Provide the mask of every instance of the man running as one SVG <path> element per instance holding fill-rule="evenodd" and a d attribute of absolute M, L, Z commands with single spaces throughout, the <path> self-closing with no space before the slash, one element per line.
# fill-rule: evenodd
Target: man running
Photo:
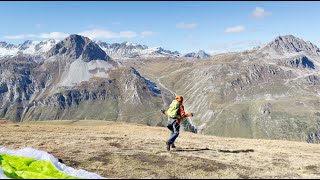
<path fill-rule="evenodd" d="M 165 113 L 168 117 L 168 126 L 167 126 L 171 131 L 171 135 L 169 139 L 166 143 L 167 147 L 167 150 L 170 151 L 170 147 L 175 148 L 174 142 L 179 135 L 179 134 L 181 119 L 187 117 L 193 116 L 193 113 L 185 113 L 183 103 L 183 97 L 181 96 L 176 96 L 175 100 L 173 100 L 169 107 L 169 108 Z"/>

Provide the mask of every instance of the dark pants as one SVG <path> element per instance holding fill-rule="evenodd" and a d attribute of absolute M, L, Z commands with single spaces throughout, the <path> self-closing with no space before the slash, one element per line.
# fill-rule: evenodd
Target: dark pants
<path fill-rule="evenodd" d="M 176 139 L 179 135 L 179 132 L 180 126 L 177 121 L 176 119 L 171 119 L 170 117 L 169 121 L 169 125 L 168 127 L 171 131 L 171 136 L 169 140 L 168 139 L 169 144 L 174 144 L 174 143 Z"/>

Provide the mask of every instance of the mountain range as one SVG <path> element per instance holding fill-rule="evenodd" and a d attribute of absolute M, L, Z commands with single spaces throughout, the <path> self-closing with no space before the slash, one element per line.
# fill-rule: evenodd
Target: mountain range
<path fill-rule="evenodd" d="M 94 41 L 107 55 L 111 57 L 115 60 L 120 59 L 145 58 L 162 57 L 166 57 L 170 56 L 177 57 L 184 56 L 182 57 L 197 58 L 206 58 L 210 56 L 208 54 L 201 50 L 197 53 L 191 52 L 193 53 L 188 53 L 184 55 L 181 54 L 177 51 L 172 51 L 164 49 L 161 47 L 149 47 L 145 45 L 141 45 L 136 43 L 131 43 L 127 42 L 117 43 L 110 44 L 105 42 L 99 41 Z M 0 41 L 0 57 L 10 57 L 15 56 L 19 54 L 31 55 L 40 58 L 44 53 L 48 51 L 55 45 L 59 42 L 58 40 L 50 39 L 49 40 L 39 41 L 34 41 L 28 40 L 21 44 L 16 45 L 8 43 L 4 41 Z"/>
<path fill-rule="evenodd" d="M 144 61 L 135 61 L 127 62 L 127 66 L 133 66 L 145 76 L 169 89 L 176 94 L 184 95 L 186 99 L 185 104 L 186 110 L 195 114 L 192 120 L 198 127 L 199 132 L 212 135 L 232 137 L 255 138 L 281 139 L 305 141 L 308 136 L 309 142 L 319 142 L 320 115 L 320 57 L 318 53 L 319 49 L 313 44 L 291 35 L 277 37 L 262 47 L 242 52 L 238 52 L 218 54 L 202 61 L 166 61 L 162 60 Z"/>
<path fill-rule="evenodd" d="M 62 41 L 56 44 L 48 51 L 41 55 L 46 60 L 39 62 L 34 61 L 31 56 L 22 54 L 1 59 L 0 68 L 1 77 L 0 86 L 0 100 L 1 104 L 0 117 L 17 121 L 22 121 L 52 119 L 88 119 L 86 118 L 101 119 L 123 120 L 130 121 L 132 112 L 136 113 L 158 109 L 162 107 L 162 94 L 153 83 L 144 78 L 132 67 L 126 67 L 113 60 L 95 43 L 88 38 L 77 35 L 71 35 Z M 157 124 L 162 119 L 158 117 L 150 124 Z M 141 117 L 138 121 L 143 122 L 149 120 Z"/>
<path fill-rule="evenodd" d="M 78 35 L 71 35 L 62 41 L 48 40 L 39 42 L 33 41 L 27 41 L 22 44 L 16 45 L 0 42 L 0 118 L 21 122 L 22 121 L 68 119 L 72 120 L 89 119 L 121 121 L 147 124 L 153 126 L 164 126 L 167 120 L 158 112 L 162 108 L 167 108 L 176 93 L 185 96 L 185 106 L 187 111 L 196 113 L 192 120 L 198 127 L 200 133 L 223 136 L 234 137 L 303 140 L 316 141 L 317 133 L 320 128 L 320 75 L 320 52 L 318 47 L 311 43 L 290 35 L 277 37 L 264 46 L 243 52 L 225 53 L 212 56 L 207 54 L 203 51 L 182 55 L 175 51 L 166 50 L 160 47 L 156 48 L 150 48 L 144 45 L 134 44 L 126 42 L 110 44 L 99 41 L 93 41 L 86 37 Z M 195 59 L 203 59 L 189 61 L 190 58 Z"/>

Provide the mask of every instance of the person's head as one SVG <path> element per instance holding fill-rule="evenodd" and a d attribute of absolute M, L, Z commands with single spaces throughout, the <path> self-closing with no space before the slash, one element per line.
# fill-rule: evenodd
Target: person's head
<path fill-rule="evenodd" d="M 183 97 L 181 96 L 176 96 L 175 98 L 178 102 L 182 103 L 183 101 Z"/>

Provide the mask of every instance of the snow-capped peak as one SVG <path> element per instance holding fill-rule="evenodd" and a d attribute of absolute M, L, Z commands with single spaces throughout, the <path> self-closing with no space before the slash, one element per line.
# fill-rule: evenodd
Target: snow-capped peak
<path fill-rule="evenodd" d="M 145 45 L 142 45 L 135 43 L 126 42 L 109 44 L 105 42 L 100 41 L 96 41 L 97 44 L 110 56 L 115 59 L 123 59 L 141 57 L 149 57 L 147 58 L 154 57 L 161 57 L 171 55 L 177 55 L 180 53 L 176 51 L 173 52 L 169 50 L 166 50 L 161 47 L 149 47 Z"/>
<path fill-rule="evenodd" d="M 199 50 L 197 53 L 193 52 L 185 54 L 184 57 L 190 58 L 194 58 L 201 59 L 210 57 L 211 56 L 204 51 L 203 50 Z"/>
<path fill-rule="evenodd" d="M 53 39 L 48 39 L 50 40 L 36 41 L 27 40 L 21 44 L 16 45 L 12 44 L 8 44 L 8 43 L 3 41 L 1 42 L 0 43 L 0 57 L 7 56 L 15 56 L 19 54 L 38 55 L 42 55 L 46 52 L 50 50 L 58 41 Z"/>

